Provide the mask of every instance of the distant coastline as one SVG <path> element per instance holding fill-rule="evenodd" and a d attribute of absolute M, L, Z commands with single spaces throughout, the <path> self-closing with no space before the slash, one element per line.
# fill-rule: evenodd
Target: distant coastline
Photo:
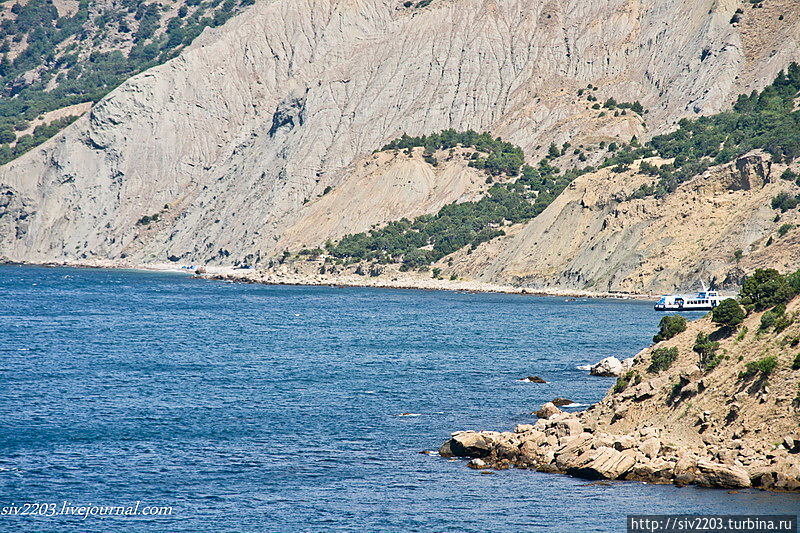
<path fill-rule="evenodd" d="M 609 292 L 556 288 L 535 288 L 460 279 L 456 280 L 436 279 L 406 272 L 401 276 L 362 276 L 351 274 L 323 274 L 312 276 L 301 274 L 284 274 L 271 270 L 245 269 L 232 267 L 210 266 L 178 265 L 174 263 L 129 263 L 121 261 L 101 260 L 89 261 L 33 262 L 2 261 L 0 264 L 51 267 L 114 269 L 185 273 L 200 279 L 276 285 L 351 287 L 478 293 L 491 293 L 590 299 L 655 300 L 657 295 L 627 292 Z"/>

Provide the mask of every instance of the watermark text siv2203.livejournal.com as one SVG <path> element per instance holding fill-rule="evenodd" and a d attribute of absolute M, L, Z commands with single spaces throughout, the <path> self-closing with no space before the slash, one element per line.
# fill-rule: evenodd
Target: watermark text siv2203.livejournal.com
<path fill-rule="evenodd" d="M 173 507 L 160 505 L 143 505 L 141 501 L 136 501 L 132 503 L 123 505 L 116 505 L 78 504 L 65 500 L 57 503 L 53 502 L 12 503 L 0 505 L 0 518 L 5 517 L 78 517 L 84 520 L 93 517 L 154 516 L 173 516 Z"/>

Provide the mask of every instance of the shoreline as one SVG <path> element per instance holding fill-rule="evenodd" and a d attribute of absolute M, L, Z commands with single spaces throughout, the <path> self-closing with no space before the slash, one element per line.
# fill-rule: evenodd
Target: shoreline
<path fill-rule="evenodd" d="M 785 347 L 800 336 L 800 295 L 786 303 L 786 311 L 791 320 L 783 330 L 760 328 L 766 309 L 744 316 L 737 334 L 731 331 L 720 333 L 720 326 L 709 315 L 687 323 L 682 331 L 642 349 L 632 359 L 632 366 L 620 370 L 616 382 L 601 400 L 578 412 L 561 411 L 552 401 L 541 406 L 530 423 L 519 423 L 510 431 L 457 431 L 439 447 L 439 456 L 469 458 L 467 466 L 477 469 L 523 468 L 593 480 L 626 480 L 661 484 L 692 485 L 729 489 L 751 488 L 800 494 L 800 373 L 800 356 Z M 717 337 L 712 353 L 720 350 L 716 365 L 705 365 L 697 348 L 701 338 Z M 763 358 L 774 362 L 768 370 L 755 373 L 747 370 Z"/>
<path fill-rule="evenodd" d="M 45 262 L 3 261 L 0 265 L 21 265 L 58 268 L 56 267 L 184 273 L 198 279 L 272 285 L 374 288 L 403 290 L 442 291 L 467 293 L 514 294 L 530 296 L 593 299 L 607 299 L 651 301 L 658 297 L 650 294 L 623 292 L 606 292 L 556 288 L 535 288 L 493 283 L 471 280 L 453 280 L 437 279 L 409 274 L 396 278 L 362 275 L 323 275 L 310 276 L 299 274 L 287 274 L 269 270 L 242 269 L 233 267 L 213 266 L 191 266 L 166 263 L 128 263 L 116 261 L 79 261 Z"/>

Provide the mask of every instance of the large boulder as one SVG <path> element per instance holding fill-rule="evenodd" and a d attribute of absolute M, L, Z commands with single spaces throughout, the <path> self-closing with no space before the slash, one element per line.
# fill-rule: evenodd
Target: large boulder
<path fill-rule="evenodd" d="M 771 465 L 753 469 L 750 476 L 752 485 L 765 489 L 791 491 L 795 491 L 800 490 L 800 465 L 794 464 L 784 460 Z"/>
<path fill-rule="evenodd" d="M 671 482 L 674 474 L 674 463 L 661 458 L 657 458 L 652 460 L 643 460 L 638 463 L 626 477 L 627 479 L 631 479 L 659 483 L 666 483 Z"/>
<path fill-rule="evenodd" d="M 558 421 L 555 426 L 555 436 L 560 437 L 578 435 L 583 432 L 583 425 L 575 418 L 569 418 L 567 419 Z"/>
<path fill-rule="evenodd" d="M 589 479 L 619 479 L 626 475 L 637 463 L 636 454 L 633 450 L 626 450 L 621 452 L 609 447 L 601 447 L 594 450 L 587 451 L 578 458 L 575 465 L 567 469 L 567 474 L 577 477 Z"/>
<path fill-rule="evenodd" d="M 620 376 L 631 368 L 633 363 L 633 358 L 626 359 L 622 361 L 615 357 L 611 356 L 603 359 L 597 363 L 591 366 L 590 371 L 591 375 L 607 377 L 618 377 Z"/>
<path fill-rule="evenodd" d="M 641 452 L 650 459 L 653 459 L 657 456 L 661 449 L 661 443 L 659 439 L 655 437 L 650 437 L 642 442 L 638 447 Z"/>
<path fill-rule="evenodd" d="M 571 467 L 576 465 L 578 458 L 587 451 L 591 449 L 595 441 L 594 436 L 589 433 L 582 433 L 563 445 L 554 450 L 555 463 L 559 470 L 564 471 Z"/>
<path fill-rule="evenodd" d="M 700 485 L 713 487 L 734 488 L 751 487 L 751 480 L 749 474 L 745 469 L 734 465 L 726 465 L 703 459 L 697 461 L 697 476 L 695 482 Z"/>
<path fill-rule="evenodd" d="M 543 419 L 547 419 L 556 414 L 562 413 L 562 411 L 551 402 L 547 402 L 537 411 L 535 413 L 536 416 Z"/>
<path fill-rule="evenodd" d="M 481 433 L 473 431 L 465 431 L 456 433 L 440 447 L 439 454 L 444 457 L 485 457 L 489 455 L 493 446 L 493 442 Z"/>
<path fill-rule="evenodd" d="M 636 447 L 636 440 L 633 436 L 627 435 L 622 435 L 614 438 L 613 441 L 612 447 L 618 451 L 622 451 Z"/>

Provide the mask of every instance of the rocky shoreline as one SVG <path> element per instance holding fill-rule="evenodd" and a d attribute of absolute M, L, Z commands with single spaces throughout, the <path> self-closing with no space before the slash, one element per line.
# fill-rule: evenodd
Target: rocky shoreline
<path fill-rule="evenodd" d="M 709 458 L 709 454 L 699 450 L 692 450 L 662 441 L 660 427 L 646 426 L 629 434 L 614 434 L 601 431 L 588 420 L 587 412 L 575 414 L 561 411 L 551 403 L 546 403 L 539 412 L 543 415 L 553 413 L 533 424 L 522 424 L 508 432 L 482 431 L 462 431 L 454 433 L 439 449 L 441 457 L 461 457 L 472 458 L 466 465 L 476 469 L 495 469 L 520 468 L 549 473 L 558 473 L 591 480 L 629 480 L 660 484 L 693 485 L 731 489 L 752 487 L 782 491 L 800 491 L 800 472 L 796 466 L 786 461 L 773 462 L 771 457 L 781 457 L 800 450 L 800 439 L 787 439 L 782 450 L 748 466 L 722 463 Z"/>
<path fill-rule="evenodd" d="M 578 413 L 564 412 L 549 402 L 535 413 L 538 418 L 534 423 L 517 425 L 513 431 L 458 431 L 439 448 L 440 456 L 469 458 L 468 467 L 480 469 L 523 468 L 595 480 L 634 480 L 652 483 L 705 486 L 732 489 L 752 487 L 769 491 L 800 491 L 800 309 L 800 296 L 787 305 L 781 329 L 765 329 L 761 320 L 764 312 L 749 314 L 736 332 L 720 330 L 708 316 L 688 324 L 685 331 L 642 350 L 631 361 L 606 361 L 592 367 L 619 378 L 601 401 Z M 699 342 L 709 343 L 712 338 L 718 358 L 714 365 L 703 365 L 698 359 Z M 672 358 L 664 364 L 665 354 Z M 757 366 L 767 360 L 770 365 Z"/>
<path fill-rule="evenodd" d="M 267 270 L 241 270 L 222 268 L 203 268 L 195 275 L 207 279 L 248 283 L 257 283 L 273 285 L 294 285 L 375 288 L 482 293 L 517 294 L 523 295 L 591 299 L 599 298 L 610 299 L 639 299 L 644 300 L 653 299 L 653 295 L 630 293 L 600 292 L 555 288 L 536 288 L 508 285 L 504 285 L 464 279 L 455 280 L 437 279 L 409 273 L 399 276 L 372 276 L 352 274 L 332 275 L 307 275 L 301 274 L 289 275 Z"/>

